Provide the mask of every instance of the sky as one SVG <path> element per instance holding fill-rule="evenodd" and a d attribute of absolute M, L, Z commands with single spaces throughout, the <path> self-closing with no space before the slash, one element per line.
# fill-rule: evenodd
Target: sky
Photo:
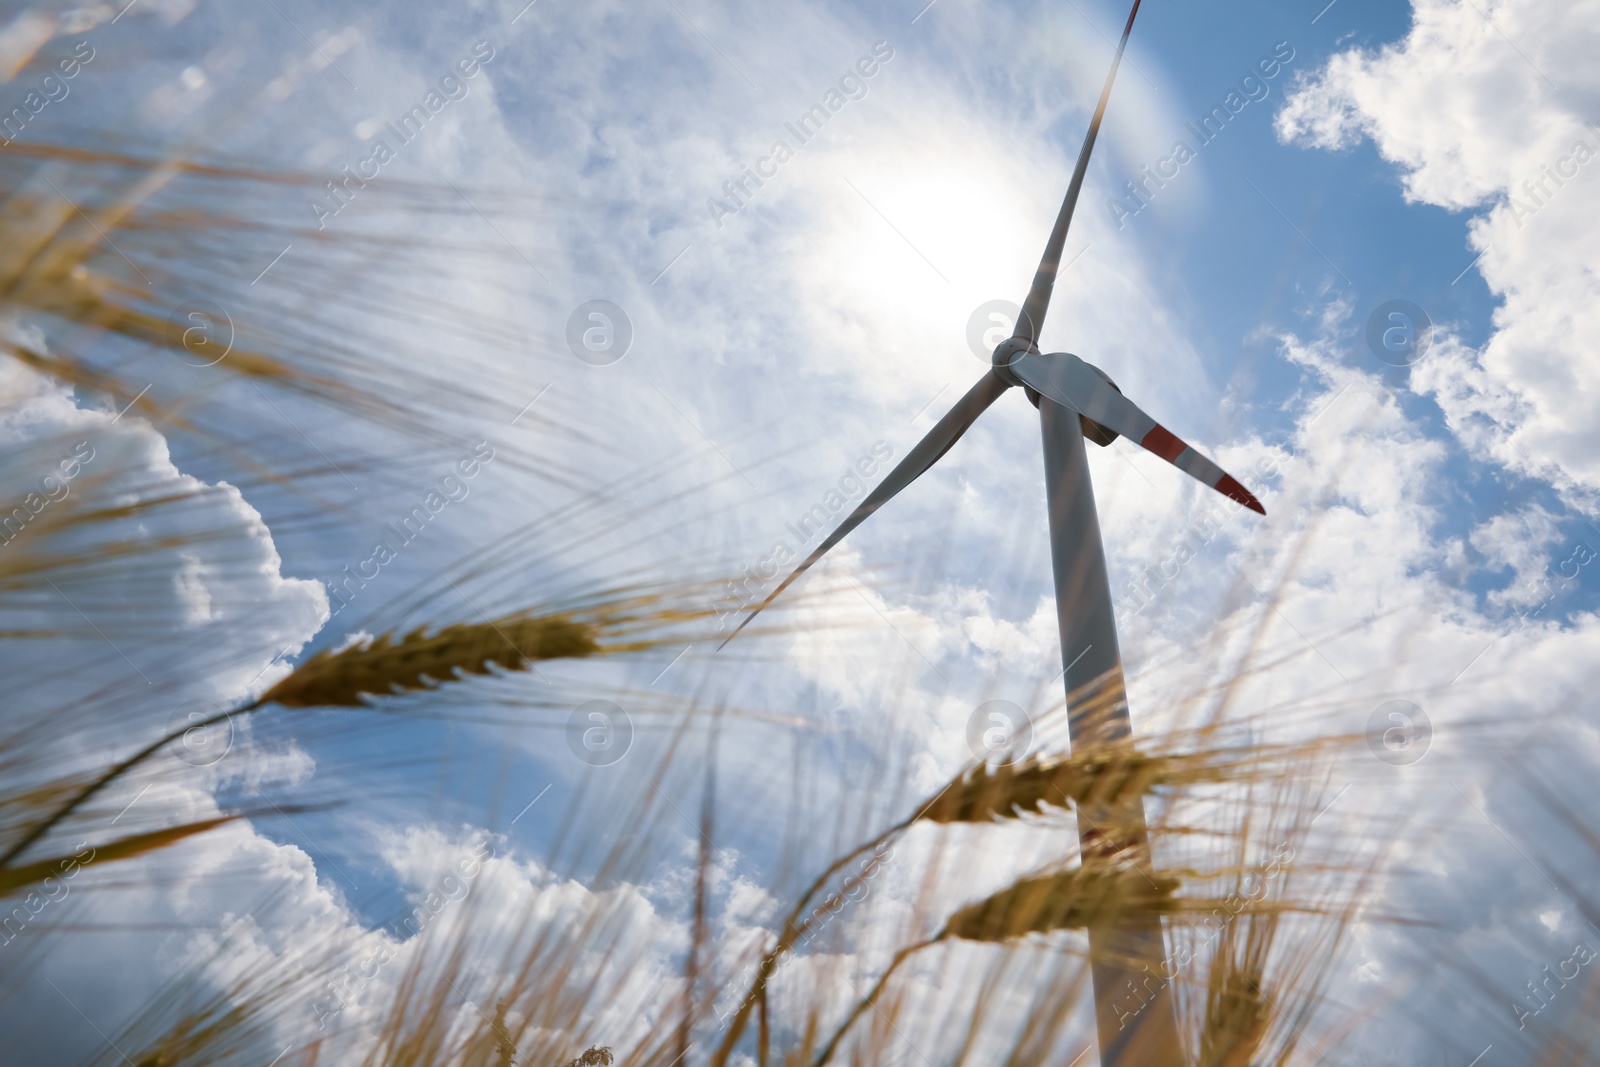
<path fill-rule="evenodd" d="M 227 410 L 230 433 L 308 475 L 309 490 L 274 484 L 211 440 L 4 366 L 5 498 L 19 496 L 82 439 L 93 445 L 85 494 L 174 495 L 178 502 L 126 537 L 215 530 L 218 536 L 145 558 L 137 574 L 89 576 L 73 602 L 12 599 L 5 610 L 72 633 L 5 649 L 23 696 L 7 715 L 33 728 L 71 704 L 62 751 L 84 761 L 127 750 L 185 706 L 218 706 L 256 694 L 303 656 L 365 633 L 494 614 L 627 575 L 730 575 L 796 556 L 821 537 L 796 523 L 831 493 L 859 496 L 984 372 L 988 305 L 1024 297 L 1126 13 L 1102 2 L 739 5 L 711 0 L 357 5 L 142 0 L 129 7 L 12 5 L 0 10 L 0 101 L 9 111 L 67 54 L 83 59 L 65 94 L 31 116 L 19 141 L 123 146 L 327 174 L 343 191 L 267 190 L 249 204 L 263 222 L 304 231 L 285 247 L 248 234 L 228 249 L 233 271 L 194 283 L 245 321 L 261 309 L 361 338 L 363 374 L 415 367 L 439 377 L 441 400 L 420 437 L 106 342 L 102 353 L 168 403 Z M 1600 128 L 1600 3 L 1545 0 L 1180 4 L 1154 0 L 1142 7 L 1086 182 L 1041 346 L 1094 362 L 1146 410 L 1240 477 L 1267 505 L 1259 520 L 1122 440 L 1091 456 L 1137 733 L 1179 726 L 1231 672 L 1252 671 L 1233 701 L 1271 739 L 1362 733 L 1381 742 L 1327 783 L 1329 833 L 1391 827 L 1400 843 L 1370 911 L 1425 915 L 1429 929 L 1357 921 L 1330 987 L 1363 1020 L 1332 1062 L 1518 1064 L 1573 1005 L 1558 998 L 1535 1014 L 1525 985 L 1600 936 L 1556 882 L 1593 883 L 1595 860 L 1527 787 L 1542 784 L 1580 813 L 1592 800 L 1600 506 L 1595 420 Z M 474 899 L 617 911 L 617 937 L 646 947 L 594 1024 L 620 1044 L 676 990 L 697 845 L 698 776 L 667 778 L 668 819 L 633 823 L 684 700 L 751 710 L 682 743 L 718 746 L 718 794 L 741 798 L 717 833 L 715 914 L 754 937 L 800 878 L 774 841 L 799 817 L 830 812 L 796 867 L 807 871 L 960 769 L 975 708 L 1001 698 L 1044 720 L 1059 667 L 1036 413 L 1007 394 L 937 467 L 847 540 L 774 619 L 791 632 L 628 662 L 569 663 L 428 698 L 460 719 L 338 723 L 305 715 L 241 726 L 236 752 L 160 781 L 170 811 L 269 810 L 180 849 L 159 877 L 61 901 L 82 927 L 25 977 L 9 965 L 0 1013 L 77 1058 L 96 1055 L 161 984 L 209 957 L 224 929 L 248 947 L 234 961 L 416 950 L 393 927 L 460 856 L 488 847 Z M 343 608 L 327 589 L 466 456 L 490 454 L 424 532 Z M 579 704 L 621 691 L 633 733 L 618 763 L 587 766 L 569 745 Z M 839 933 L 838 959 L 869 976 L 884 966 L 881 932 L 916 892 L 891 881 Z M 1041 833 L 1020 829 L 948 889 L 957 904 L 1036 864 Z M 1391 700 L 1421 708 L 1432 731 L 1400 760 L 1379 758 Z M 316 1027 L 309 1004 L 260 1037 L 266 1060 Z M 635 869 L 602 877 L 604 850 L 635 831 L 651 842 Z M 354 1054 L 388 970 L 339 1023 Z M 50 321 L 0 319 L 8 335 L 59 344 Z M 1483 977 L 1474 1000 L 1433 979 L 1445 967 Z M 396 129 L 431 92 L 444 98 L 419 129 Z M 818 103 L 830 116 L 815 133 L 794 125 Z M 598 307 L 615 333 L 584 347 Z M 284 814 L 284 806 L 338 796 L 339 807 Z M 409 256 L 381 243 L 411 240 L 442 249 Z M 451 384 L 486 400 L 446 404 Z"/>

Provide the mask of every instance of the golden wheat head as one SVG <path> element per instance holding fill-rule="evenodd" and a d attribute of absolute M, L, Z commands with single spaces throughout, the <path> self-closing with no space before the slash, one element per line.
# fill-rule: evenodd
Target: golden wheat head
<path fill-rule="evenodd" d="M 941 936 L 981 942 L 999 942 L 1066 929 L 1083 929 L 1105 921 L 1108 916 L 1130 913 L 1159 914 L 1174 909 L 1179 879 L 1126 866 L 1101 866 L 1096 865 L 1025 878 L 983 900 L 955 912 Z"/>
<path fill-rule="evenodd" d="M 388 633 L 368 643 L 318 653 L 265 693 L 259 701 L 290 707 L 361 706 L 366 696 L 430 689 L 466 674 L 489 674 L 491 664 L 510 670 L 520 670 L 537 661 L 561 658 L 582 658 L 601 652 L 593 626 L 560 615 L 451 625 L 431 633 L 419 628 L 394 641 Z"/>

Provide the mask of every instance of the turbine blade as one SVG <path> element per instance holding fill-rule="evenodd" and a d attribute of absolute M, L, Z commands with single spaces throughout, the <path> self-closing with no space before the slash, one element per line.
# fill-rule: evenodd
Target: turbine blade
<path fill-rule="evenodd" d="M 912 483 L 942 457 L 989 406 L 1011 386 L 991 370 L 975 384 L 838 527 L 745 618 L 719 647 L 724 646 L 803 573 L 886 502 Z"/>
<path fill-rule="evenodd" d="M 1266 514 L 1261 502 L 1234 478 L 1153 419 L 1104 380 L 1095 370 L 1074 354 L 1060 353 L 1047 356 L 1022 356 L 1010 366 L 1013 373 L 1035 391 L 1118 433 L 1251 510 Z"/>
<path fill-rule="evenodd" d="M 1013 337 L 1036 344 L 1045 318 L 1070 224 L 1084 181 L 1087 167 L 1108 102 L 1115 78 L 1140 5 L 1140 0 L 1134 1 L 1100 97 L 1080 151 L 1064 202 L 1048 241 L 1047 246 L 1016 325 Z"/>

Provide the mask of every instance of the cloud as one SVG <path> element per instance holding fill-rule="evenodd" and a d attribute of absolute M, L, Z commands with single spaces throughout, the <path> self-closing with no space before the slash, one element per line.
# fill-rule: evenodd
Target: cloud
<path fill-rule="evenodd" d="M 5 714 L 13 791 L 46 776 L 105 765 L 107 752 L 121 755 L 168 731 L 187 708 L 227 706 L 257 691 L 285 670 L 278 655 L 301 648 L 328 616 L 321 584 L 284 576 L 270 532 L 234 486 L 202 483 L 176 469 L 162 435 L 143 418 L 82 407 L 69 390 L 6 358 L 0 365 L 0 441 L 11 458 L 0 478 L 0 499 L 24 507 L 42 483 L 60 491 L 0 548 L 4 605 L 11 620 L 55 635 L 46 643 L 9 639 L 0 644 L 0 664 L 12 693 Z M 71 1048 L 87 1055 L 103 1044 L 78 1011 L 113 1033 L 146 1004 L 151 988 L 194 972 L 223 984 L 248 966 L 282 960 L 351 926 L 351 913 L 299 848 L 279 845 L 236 822 L 151 857 L 85 870 L 65 899 L 52 903 L 1 950 L 14 962 L 42 948 L 36 969 L 8 967 L 6 1014 L 32 1020 L 18 1055 L 35 1062 L 55 1061 Z M 212 792 L 218 782 L 297 782 L 310 774 L 310 758 L 292 744 L 251 751 L 241 723 L 220 740 L 223 763 L 159 761 L 149 779 L 120 783 L 102 801 L 124 809 L 113 827 L 94 834 L 138 832 L 221 814 Z M 207 937 L 233 969 L 224 975 L 207 949 Z M 40 847 L 77 845 L 59 833 Z M 73 928 L 100 931 L 92 942 Z"/>
<path fill-rule="evenodd" d="M 1600 427 L 1592 417 L 1593 397 L 1600 394 L 1600 364 L 1589 342 L 1600 329 L 1600 260 L 1593 222 L 1600 214 L 1600 72 L 1587 58 L 1600 44 L 1600 3 L 1556 0 L 1505 0 L 1490 4 L 1417 0 L 1407 37 L 1377 50 L 1354 48 L 1338 54 L 1298 85 L 1276 119 L 1280 139 L 1322 149 L 1342 149 L 1367 139 L 1398 169 L 1407 200 L 1475 213 L 1468 226 L 1479 272 L 1500 303 L 1488 343 L 1476 351 L 1448 338 L 1413 369 L 1412 387 L 1436 399 L 1453 431 L 1481 457 L 1555 485 L 1576 505 L 1591 506 L 1600 491 Z"/>
<path fill-rule="evenodd" d="M 1496 515 L 1474 528 L 1468 539 L 1474 549 L 1483 554 L 1492 565 L 1511 569 L 1514 580 L 1505 588 L 1492 592 L 1489 599 L 1495 605 L 1528 603 L 1543 593 L 1538 587 L 1549 571 L 1551 554 L 1562 539 L 1556 516 L 1536 505 L 1518 512 Z"/>
<path fill-rule="evenodd" d="M 320 881 L 310 857 L 297 846 L 276 844 L 245 823 L 234 823 L 156 854 L 103 867 L 91 864 L 76 877 L 65 897 L 47 907 L 17 938 L 0 949 L 14 962 L 31 959 L 31 966 L 8 971 L 6 1016 L 35 1022 L 15 1030 L 20 1043 L 12 1053 L 29 1062 L 76 1062 L 108 1051 L 93 1026 L 126 1045 L 123 1029 L 151 1007 L 151 990 L 178 985 L 192 998 L 226 988 L 245 975 L 263 976 L 305 966 L 327 966 L 323 954 L 363 936 L 341 895 Z M 201 777 L 188 781 L 162 781 L 140 797 L 132 817 L 119 825 L 141 829 L 139 811 L 160 812 L 160 821 L 208 817 L 218 811 Z M 298 1038 L 308 1014 L 285 1011 L 265 1019 L 259 1047 L 280 1050 L 291 1035 Z"/>

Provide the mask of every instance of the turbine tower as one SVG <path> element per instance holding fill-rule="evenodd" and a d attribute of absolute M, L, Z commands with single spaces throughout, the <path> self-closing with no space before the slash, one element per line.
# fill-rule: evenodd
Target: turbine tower
<path fill-rule="evenodd" d="M 1089 160 L 1140 2 L 1135 0 L 1082 146 L 1066 195 L 1013 334 L 994 349 L 991 370 L 980 379 L 815 551 L 742 621 L 731 637 L 858 525 L 932 466 L 998 397 L 1020 384 L 1040 412 L 1053 565 L 1071 744 L 1076 752 L 1132 734 L 1103 547 L 1083 438 L 1105 447 L 1122 435 L 1244 506 L 1264 515 L 1262 504 L 1244 486 L 1125 398 L 1106 374 L 1071 353 L 1041 354 L 1037 344 Z M 1151 991 L 1148 980 L 1166 959 L 1160 917 L 1124 915 L 1088 930 L 1101 1064 L 1107 1067 L 1184 1067 L 1169 985 Z M 1082 857 L 1131 863 L 1148 874 L 1151 862 L 1142 798 L 1113 805 L 1080 805 L 1077 812 Z M 1131 1014 L 1118 1008 L 1134 995 L 1143 1008 Z"/>

